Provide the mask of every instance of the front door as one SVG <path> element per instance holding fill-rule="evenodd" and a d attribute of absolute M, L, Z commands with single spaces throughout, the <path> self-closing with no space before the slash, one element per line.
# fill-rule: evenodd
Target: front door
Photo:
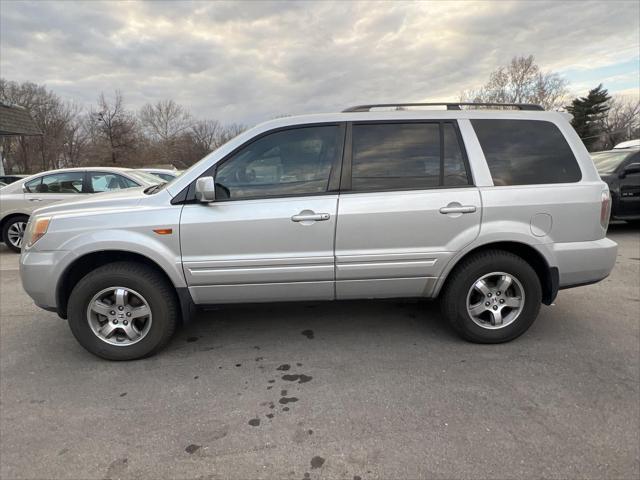
<path fill-rule="evenodd" d="M 449 259 L 479 234 L 481 203 L 479 191 L 472 184 L 456 123 L 448 122 L 388 123 L 354 123 L 345 155 L 343 186 L 339 204 L 336 244 L 336 295 L 338 299 L 377 297 L 430 297 L 437 278 Z"/>
<path fill-rule="evenodd" d="M 216 201 L 209 204 L 198 203 L 185 205 L 182 212 L 180 232 L 184 273 L 194 301 L 200 304 L 215 303 L 334 299 L 334 242 L 338 196 L 331 188 L 341 161 L 344 129 L 341 125 L 322 125 L 285 129 L 266 134 L 242 147 L 206 174 L 215 176 Z"/>

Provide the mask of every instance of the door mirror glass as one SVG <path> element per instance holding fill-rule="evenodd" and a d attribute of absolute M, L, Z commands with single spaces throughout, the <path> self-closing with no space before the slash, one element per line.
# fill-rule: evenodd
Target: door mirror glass
<path fill-rule="evenodd" d="M 640 173 L 640 164 L 639 162 L 635 162 L 629 164 L 625 166 L 621 173 L 620 177 L 623 178 L 627 175 L 631 174 Z"/>
<path fill-rule="evenodd" d="M 195 195 L 197 200 L 202 203 L 210 203 L 215 201 L 215 186 L 213 177 L 209 176 L 207 177 L 202 177 L 197 179 L 195 189 Z"/>

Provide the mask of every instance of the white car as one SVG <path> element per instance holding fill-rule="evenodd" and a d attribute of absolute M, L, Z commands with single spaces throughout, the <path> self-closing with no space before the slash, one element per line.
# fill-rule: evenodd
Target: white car
<path fill-rule="evenodd" d="M 79 199 L 86 195 L 136 187 L 146 187 L 161 183 L 159 179 L 149 174 L 132 169 L 107 167 L 63 169 L 43 172 L 27 177 L 3 187 L 0 193 L 0 229 L 2 241 L 13 251 L 20 252 L 24 231 L 30 215 L 36 209 L 55 202 Z"/>
<path fill-rule="evenodd" d="M 154 175 L 166 182 L 168 182 L 179 176 L 183 172 L 176 170 L 167 169 L 151 168 L 142 168 L 138 170 Z"/>

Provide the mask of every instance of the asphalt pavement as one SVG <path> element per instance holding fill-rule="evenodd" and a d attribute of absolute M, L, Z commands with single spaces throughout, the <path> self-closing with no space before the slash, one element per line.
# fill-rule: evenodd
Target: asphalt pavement
<path fill-rule="evenodd" d="M 152 359 L 118 364 L 93 357 L 76 343 L 63 319 L 35 307 L 21 288 L 16 256 L 0 244 L 0 478 L 48 478 L 100 479 L 137 478 L 227 479 L 273 478 L 282 479 L 542 478 L 640 478 L 640 230 L 623 224 L 611 226 L 609 236 L 620 244 L 617 266 L 611 276 L 599 284 L 560 292 L 554 306 L 542 307 L 538 320 L 523 337 L 504 345 L 475 345 L 458 339 L 442 319 L 436 302 L 368 301 L 228 306 L 202 313 L 179 333 L 166 349 Z"/>

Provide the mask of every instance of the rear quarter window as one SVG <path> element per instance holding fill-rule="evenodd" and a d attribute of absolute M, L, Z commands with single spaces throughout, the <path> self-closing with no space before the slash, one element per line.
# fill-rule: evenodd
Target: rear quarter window
<path fill-rule="evenodd" d="M 481 146 L 494 182 L 495 186 L 565 183 L 579 182 L 582 175 L 576 159 L 565 138 L 556 125 L 548 121 L 526 120 L 481 119 L 471 121 Z"/>

